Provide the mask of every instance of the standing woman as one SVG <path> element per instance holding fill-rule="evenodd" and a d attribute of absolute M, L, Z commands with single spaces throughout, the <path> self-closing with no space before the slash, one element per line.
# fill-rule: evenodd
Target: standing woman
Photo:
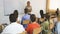
<path fill-rule="evenodd" d="M 30 4 L 30 1 L 27 1 L 27 6 L 26 5 L 25 10 L 27 7 L 28 10 L 28 14 L 31 14 L 32 8 Z"/>

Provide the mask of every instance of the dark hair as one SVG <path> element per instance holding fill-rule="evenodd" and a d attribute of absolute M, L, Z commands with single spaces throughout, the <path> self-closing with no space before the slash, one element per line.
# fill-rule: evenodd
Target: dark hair
<path fill-rule="evenodd" d="M 59 14 L 59 8 L 57 8 L 56 13 L 57 17 Z"/>
<path fill-rule="evenodd" d="M 43 10 L 40 10 L 40 14 L 43 19 L 44 15 Z"/>
<path fill-rule="evenodd" d="M 43 14 L 43 10 L 40 10 L 40 14 Z"/>
<path fill-rule="evenodd" d="M 36 17 L 33 13 L 32 15 L 31 13 L 30 18 L 32 22 L 36 21 Z"/>
<path fill-rule="evenodd" d="M 17 18 L 13 15 L 15 14 L 10 14 L 9 19 L 11 23 L 14 22 L 16 22 Z"/>
<path fill-rule="evenodd" d="M 18 15 L 18 10 L 14 10 L 14 13 L 13 13 L 17 19 Z"/>
<path fill-rule="evenodd" d="M 57 12 L 59 9 L 60 8 L 57 8 Z"/>
<path fill-rule="evenodd" d="M 25 14 L 29 13 L 28 12 L 28 8 L 25 8 L 24 11 Z"/>
<path fill-rule="evenodd" d="M 27 1 L 27 3 L 30 3 L 30 1 Z"/>

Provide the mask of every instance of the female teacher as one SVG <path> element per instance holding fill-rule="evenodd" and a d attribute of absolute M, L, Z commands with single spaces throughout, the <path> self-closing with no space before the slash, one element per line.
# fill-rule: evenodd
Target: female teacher
<path fill-rule="evenodd" d="M 25 9 L 28 9 L 28 14 L 31 14 L 32 8 L 30 4 L 30 1 L 27 1 L 27 7 L 26 5 Z"/>

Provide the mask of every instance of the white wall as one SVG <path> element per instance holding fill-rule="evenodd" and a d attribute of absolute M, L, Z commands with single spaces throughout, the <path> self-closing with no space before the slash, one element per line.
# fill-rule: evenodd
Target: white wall
<path fill-rule="evenodd" d="M 24 13 L 24 9 L 26 4 L 25 5 L 26 0 L 4 0 L 4 10 L 5 10 L 4 14 L 7 15 L 8 15 L 14 12 L 14 10 L 18 10 L 19 14 L 22 13 Z"/>
<path fill-rule="evenodd" d="M 32 13 L 33 13 L 38 17 L 40 17 L 39 12 L 41 9 L 45 11 L 43 12 L 46 13 L 46 0 L 28 0 L 31 2 L 32 10 L 33 8 Z"/>
<path fill-rule="evenodd" d="M 32 8 L 32 12 L 34 15 L 35 13 L 37 17 L 39 17 L 39 13 L 40 9 L 43 9 L 45 14 L 46 10 L 45 12 L 46 8 L 46 0 L 29 0 L 30 1 L 31 3 Z M 9 23 L 9 16 L 4 16 L 4 4 L 3 0 L 0 0 L 0 23 Z M 28 0 L 23 0 L 19 0 L 19 4 L 20 3 L 22 3 L 18 5 L 21 7 L 18 7 L 22 9 L 18 11 L 22 12 L 23 10 L 26 5 L 26 3 Z M 24 4 L 23 9 L 21 5 Z M 21 16 L 24 14 L 19 14 Z M 11 1 L 12 1 L 13 0 L 11 0 Z M 15 1 L 14 0 L 14 2 L 15 2 Z M 13 4 L 13 6 L 14 6 L 14 5 Z M 6 8 L 6 7 L 5 6 L 5 8 Z M 17 0 L 17 1 L 18 1 L 18 0 Z"/>

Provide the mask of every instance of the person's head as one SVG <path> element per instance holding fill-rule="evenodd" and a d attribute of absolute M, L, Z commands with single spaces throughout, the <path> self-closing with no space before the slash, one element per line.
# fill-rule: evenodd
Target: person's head
<path fill-rule="evenodd" d="M 10 14 L 9 19 L 11 24 L 12 23 L 17 21 L 17 17 L 14 16 L 14 14 Z"/>
<path fill-rule="evenodd" d="M 18 10 L 14 10 L 14 13 L 12 13 L 16 16 L 18 16 Z"/>
<path fill-rule="evenodd" d="M 57 8 L 57 11 L 59 11 L 59 8 Z"/>
<path fill-rule="evenodd" d="M 24 10 L 25 15 L 26 14 L 28 13 L 28 9 L 26 7 Z"/>
<path fill-rule="evenodd" d="M 31 22 L 35 22 L 36 20 L 36 16 L 33 14 L 31 14 L 30 17 Z"/>
<path fill-rule="evenodd" d="M 43 10 L 40 10 L 40 14 L 43 14 Z"/>
<path fill-rule="evenodd" d="M 43 10 L 40 10 L 41 19 L 42 17 L 43 19 L 44 15 Z"/>
<path fill-rule="evenodd" d="M 27 6 L 30 6 L 30 1 L 27 1 Z"/>

